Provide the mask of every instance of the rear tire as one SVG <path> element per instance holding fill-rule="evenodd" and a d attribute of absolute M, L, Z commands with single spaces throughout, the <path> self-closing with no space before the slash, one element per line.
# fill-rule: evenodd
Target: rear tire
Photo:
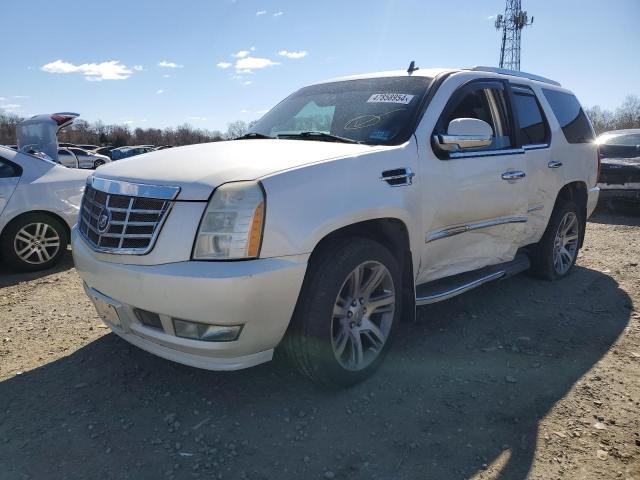
<path fill-rule="evenodd" d="M 531 271 L 537 277 L 548 280 L 554 280 L 562 278 L 569 274 L 575 263 L 579 252 L 580 238 L 582 238 L 584 225 L 577 207 L 573 201 L 563 201 L 556 205 L 542 238 L 533 248 L 531 254 Z"/>
<path fill-rule="evenodd" d="M 0 248 L 4 261 L 14 269 L 22 271 L 37 271 L 50 268 L 56 264 L 64 253 L 68 244 L 68 235 L 66 226 L 54 217 L 43 213 L 28 213 L 19 217 L 7 226 L 0 239 Z"/>
<path fill-rule="evenodd" d="M 388 351 L 392 336 L 401 316 L 401 279 L 400 268 L 394 256 L 381 244 L 367 239 L 349 238 L 324 250 L 319 258 L 311 263 L 283 346 L 288 356 L 301 372 L 313 380 L 331 387 L 347 387 L 360 382 L 374 373 Z"/>

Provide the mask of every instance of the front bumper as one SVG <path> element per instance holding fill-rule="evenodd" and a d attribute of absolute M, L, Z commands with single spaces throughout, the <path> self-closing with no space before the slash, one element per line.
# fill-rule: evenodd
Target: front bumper
<path fill-rule="evenodd" d="M 304 277 L 308 256 L 298 256 L 231 262 L 200 262 L 192 261 L 155 265 L 136 265 L 113 263 L 98 259 L 74 227 L 72 234 L 72 248 L 76 269 L 84 281 L 87 293 L 94 302 L 103 301 L 116 308 L 120 325 L 107 323 L 115 333 L 136 346 L 167 359 L 188 365 L 213 370 L 234 370 L 248 367 L 270 360 L 274 349 L 283 337 L 292 315 Z M 239 338 L 229 342 L 209 342 L 176 337 L 173 328 L 173 318 L 215 325 L 243 325 Z M 154 328 L 142 324 L 135 313 L 135 309 L 141 309 L 158 314 L 163 328 Z"/>

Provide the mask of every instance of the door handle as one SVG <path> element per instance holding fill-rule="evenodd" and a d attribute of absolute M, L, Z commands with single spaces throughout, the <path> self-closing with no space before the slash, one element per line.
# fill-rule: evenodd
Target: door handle
<path fill-rule="evenodd" d="M 548 168 L 552 168 L 553 169 L 561 167 L 563 164 L 562 162 L 553 160 L 548 162 Z"/>
<path fill-rule="evenodd" d="M 502 174 L 501 177 L 504 180 L 516 180 L 520 179 L 525 178 L 526 174 L 522 171 L 507 171 Z"/>

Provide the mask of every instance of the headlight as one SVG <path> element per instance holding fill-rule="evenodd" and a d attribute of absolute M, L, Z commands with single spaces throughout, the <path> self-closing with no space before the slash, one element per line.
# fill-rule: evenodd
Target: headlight
<path fill-rule="evenodd" d="M 226 183 L 216 189 L 203 215 L 196 240 L 193 256 L 193 260 L 220 260 L 258 258 L 262 237 L 265 209 L 265 200 L 263 190 L 257 182 L 249 181 Z"/>

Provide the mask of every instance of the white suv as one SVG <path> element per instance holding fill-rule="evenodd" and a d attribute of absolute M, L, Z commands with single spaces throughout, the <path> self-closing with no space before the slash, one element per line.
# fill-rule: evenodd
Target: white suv
<path fill-rule="evenodd" d="M 344 386 L 363 380 L 377 368 L 402 317 L 414 318 L 416 306 L 444 300 L 492 280 L 502 279 L 529 268 L 540 277 L 551 280 L 567 276 L 582 244 L 586 220 L 597 203 L 598 157 L 592 127 L 575 97 L 554 81 L 518 72 L 479 67 L 468 69 L 413 69 L 342 78 L 302 88 L 273 108 L 242 139 L 164 150 L 104 166 L 89 178 L 79 222 L 72 234 L 75 264 L 101 317 L 121 338 L 169 360 L 212 370 L 240 369 L 271 360 L 275 347 L 282 346 L 305 374 L 326 384 Z"/>

